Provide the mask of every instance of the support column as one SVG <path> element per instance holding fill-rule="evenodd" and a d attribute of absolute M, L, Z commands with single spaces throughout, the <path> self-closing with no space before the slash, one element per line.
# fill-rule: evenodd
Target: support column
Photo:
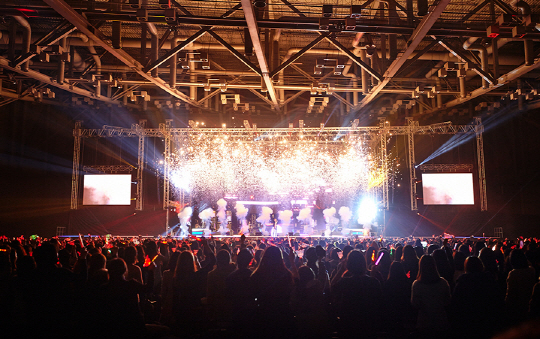
<path fill-rule="evenodd" d="M 379 122 L 380 132 L 381 132 L 380 139 L 381 162 L 381 166 L 383 173 L 384 178 L 383 180 L 382 189 L 383 207 L 385 211 L 389 208 L 388 193 L 389 187 L 388 183 L 387 162 L 387 144 L 386 140 L 387 136 L 387 122 L 385 118 L 381 118 Z"/>
<path fill-rule="evenodd" d="M 484 160 L 483 139 L 483 134 L 484 128 L 481 121 L 481 117 L 476 117 L 475 120 L 476 126 L 475 130 L 476 134 L 477 150 L 477 156 L 479 176 L 479 184 L 480 206 L 480 211 L 487 211 L 487 194 L 486 189 L 485 166 Z"/>
<path fill-rule="evenodd" d="M 414 135 L 415 127 L 418 126 L 418 121 L 414 121 L 409 117 L 405 119 L 407 119 L 408 129 L 408 151 L 410 182 L 410 198 L 411 210 L 414 211 L 418 210 L 417 203 L 416 194 L 417 196 L 416 185 L 415 159 L 415 155 L 414 151 L 415 149 L 414 142 Z"/>
<path fill-rule="evenodd" d="M 163 186 L 163 209 L 167 210 L 166 213 L 166 224 L 165 226 L 167 235 L 169 232 L 169 213 L 168 208 L 170 204 L 170 169 L 171 137 L 170 130 L 172 123 L 173 119 L 166 119 L 166 123 L 160 123 L 159 127 L 164 137 L 164 168 L 163 173 L 164 177 Z"/>
<path fill-rule="evenodd" d="M 145 159 L 145 135 L 144 130 L 146 127 L 146 120 L 139 120 L 139 124 L 135 126 L 137 131 L 138 137 L 138 160 L 137 175 L 136 182 L 137 180 L 136 199 L 136 210 L 142 211 L 144 206 L 143 201 L 143 178 Z"/>
<path fill-rule="evenodd" d="M 80 168 L 80 150 L 82 133 L 81 130 L 82 121 L 76 121 L 74 131 L 73 129 L 74 143 L 73 161 L 72 176 L 71 199 L 71 209 L 78 209 L 79 174 Z"/>

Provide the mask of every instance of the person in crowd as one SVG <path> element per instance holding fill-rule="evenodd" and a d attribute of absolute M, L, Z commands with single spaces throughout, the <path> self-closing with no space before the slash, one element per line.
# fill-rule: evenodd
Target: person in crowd
<path fill-rule="evenodd" d="M 134 279 L 126 280 L 125 275 L 127 271 L 127 266 L 123 259 L 119 258 L 115 258 L 108 263 L 109 282 L 102 287 L 102 298 L 103 306 L 102 315 L 100 323 L 106 331 L 106 333 L 112 337 L 144 338 L 146 335 L 146 328 L 143 316 L 139 307 L 139 294 L 145 294 L 148 290 L 147 286 Z M 151 270 L 154 268 L 152 264 Z"/>
<path fill-rule="evenodd" d="M 126 265 L 127 265 L 126 280 L 135 280 L 142 284 L 143 283 L 142 272 L 141 268 L 137 264 L 137 249 L 133 246 L 129 246 L 124 250 L 124 254 Z"/>
<path fill-rule="evenodd" d="M 249 249 L 244 248 L 239 251 L 237 258 L 237 269 L 232 272 L 226 279 L 226 283 L 225 292 L 231 307 L 231 332 L 238 333 L 240 337 L 248 334 L 251 329 L 246 325 L 251 324 L 251 317 L 254 311 L 254 298 L 250 286 L 250 277 L 253 271 L 248 267 L 253 259 L 253 255 Z"/>
<path fill-rule="evenodd" d="M 206 284 L 208 272 L 212 270 L 215 263 L 215 256 L 206 239 L 202 239 L 201 242 L 205 259 L 199 266 L 191 251 L 185 251 L 181 253 L 178 259 L 173 280 L 173 315 L 175 319 L 176 332 L 186 331 L 186 333 L 195 331 L 206 322 L 205 313 L 200 300 L 206 296 Z"/>
<path fill-rule="evenodd" d="M 503 311 L 504 301 L 498 290 L 498 286 L 492 274 L 484 270 L 484 266 L 482 260 L 477 257 L 468 257 L 465 262 L 465 274 L 461 275 L 457 281 L 451 302 L 451 315 L 454 333 L 457 337 L 486 338 L 491 338 L 501 321 L 501 315 Z"/>
<path fill-rule="evenodd" d="M 456 251 L 453 255 L 454 261 L 454 269 L 455 267 L 453 281 L 457 283 L 458 278 L 465 273 L 465 269 L 464 266 L 466 258 L 466 254 L 465 253 L 460 251 Z"/>
<path fill-rule="evenodd" d="M 309 266 L 304 265 L 298 268 L 298 278 L 295 279 L 295 286 L 292 293 L 291 300 L 292 307 L 296 320 L 298 331 L 298 338 L 326 338 L 330 335 L 329 330 L 328 316 L 326 312 L 326 308 L 324 294 L 324 283 L 316 279 L 315 274 Z"/>
<path fill-rule="evenodd" d="M 353 250 L 347 256 L 346 270 L 340 278 L 333 280 L 332 291 L 340 320 L 340 326 L 339 330 L 343 337 L 351 337 L 358 334 L 358 329 L 362 328 L 362 333 L 365 338 L 375 338 L 377 333 L 380 328 L 382 312 L 382 292 L 381 285 L 378 280 L 367 275 L 366 259 L 361 251 Z"/>
<path fill-rule="evenodd" d="M 451 290 L 453 290 L 454 284 L 454 270 L 451 266 L 444 249 L 436 249 L 432 254 L 435 261 L 437 268 L 438 273 L 439 272 L 440 276 L 446 280 L 450 286 Z"/>
<path fill-rule="evenodd" d="M 253 323 L 256 329 L 265 336 L 292 338 L 295 334 L 293 316 L 290 306 L 290 297 L 293 286 L 292 274 L 286 267 L 283 260 L 282 251 L 277 246 L 268 246 L 263 253 L 260 263 L 257 268 L 250 277 L 250 290 L 252 291 L 255 302 L 255 308 Z"/>
<path fill-rule="evenodd" d="M 236 268 L 235 264 L 231 262 L 231 254 L 225 249 L 220 249 L 216 256 L 216 267 L 208 273 L 207 282 L 207 302 L 211 316 L 211 319 L 215 322 L 226 322 L 230 321 L 229 309 L 225 292 L 226 286 L 226 279 Z"/>
<path fill-rule="evenodd" d="M 420 260 L 418 274 L 412 286 L 411 299 L 412 305 L 418 310 L 418 314 L 416 327 L 421 337 L 444 337 L 448 335 L 449 323 L 446 308 L 450 303 L 451 294 L 450 293 L 450 287 L 447 281 L 439 275 L 435 261 L 433 257 L 425 254 Z"/>
<path fill-rule="evenodd" d="M 404 269 L 408 278 L 412 283 L 416 278 L 418 274 L 419 261 L 415 250 L 411 245 L 407 245 L 403 247 L 403 254 L 401 260 Z"/>
<path fill-rule="evenodd" d="M 507 279 L 507 288 L 505 301 L 511 324 L 516 324 L 526 318 L 529 308 L 529 303 L 533 290 L 534 285 L 537 281 L 534 268 L 529 265 L 527 258 L 523 251 L 520 249 L 515 249 L 510 252 L 509 259 L 512 270 L 509 273 Z"/>
<path fill-rule="evenodd" d="M 173 316 L 173 281 L 176 265 L 181 252 L 176 251 L 172 253 L 169 259 L 168 264 L 167 270 L 164 271 L 162 275 L 161 298 L 162 301 L 160 318 L 160 322 L 165 325 L 171 327 L 174 321 Z"/>
<path fill-rule="evenodd" d="M 389 333 L 398 337 L 402 336 L 411 328 L 407 328 L 408 323 L 415 321 L 415 312 L 410 303 L 411 297 L 411 283 L 407 277 L 402 263 L 398 261 L 393 261 L 390 266 L 388 277 L 383 285 L 383 292 L 386 317 L 385 327 L 388 328 Z"/>

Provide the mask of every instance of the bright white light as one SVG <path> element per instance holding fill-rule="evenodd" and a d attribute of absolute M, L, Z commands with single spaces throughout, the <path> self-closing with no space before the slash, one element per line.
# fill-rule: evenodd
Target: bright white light
<path fill-rule="evenodd" d="M 190 190 L 190 183 L 191 179 L 189 173 L 187 172 L 176 171 L 171 174 L 170 179 L 171 183 L 176 187 L 184 190 L 187 192 L 191 191 Z"/>
<path fill-rule="evenodd" d="M 369 223 L 376 217 L 378 209 L 376 202 L 371 199 L 368 198 L 364 198 L 361 202 L 358 211 L 358 223 L 360 224 L 364 224 Z"/>
<path fill-rule="evenodd" d="M 238 201 L 235 203 L 239 204 L 248 205 L 279 205 L 279 202 L 275 201 Z"/>

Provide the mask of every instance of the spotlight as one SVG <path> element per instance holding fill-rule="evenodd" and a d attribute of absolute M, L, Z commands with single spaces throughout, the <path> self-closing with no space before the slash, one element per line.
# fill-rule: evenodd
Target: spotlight
<path fill-rule="evenodd" d="M 323 17 L 327 17 L 328 18 L 332 16 L 333 12 L 333 5 L 324 5 L 323 4 L 322 9 L 323 14 L 322 12 Z"/>
<path fill-rule="evenodd" d="M 255 0 L 253 3 L 254 6 L 258 8 L 263 8 L 267 6 L 265 5 L 267 5 L 265 0 Z"/>

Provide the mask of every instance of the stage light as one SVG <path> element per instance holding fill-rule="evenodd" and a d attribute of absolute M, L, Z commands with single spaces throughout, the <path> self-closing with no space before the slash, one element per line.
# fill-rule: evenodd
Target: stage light
<path fill-rule="evenodd" d="M 378 209 L 377 203 L 371 199 L 369 198 L 364 198 L 361 202 L 358 211 L 358 221 L 360 224 L 364 224 L 369 223 L 376 217 Z"/>
<path fill-rule="evenodd" d="M 267 5 L 265 0 L 255 0 L 253 3 L 254 6 L 258 8 L 263 8 L 267 6 L 265 5 Z"/>

